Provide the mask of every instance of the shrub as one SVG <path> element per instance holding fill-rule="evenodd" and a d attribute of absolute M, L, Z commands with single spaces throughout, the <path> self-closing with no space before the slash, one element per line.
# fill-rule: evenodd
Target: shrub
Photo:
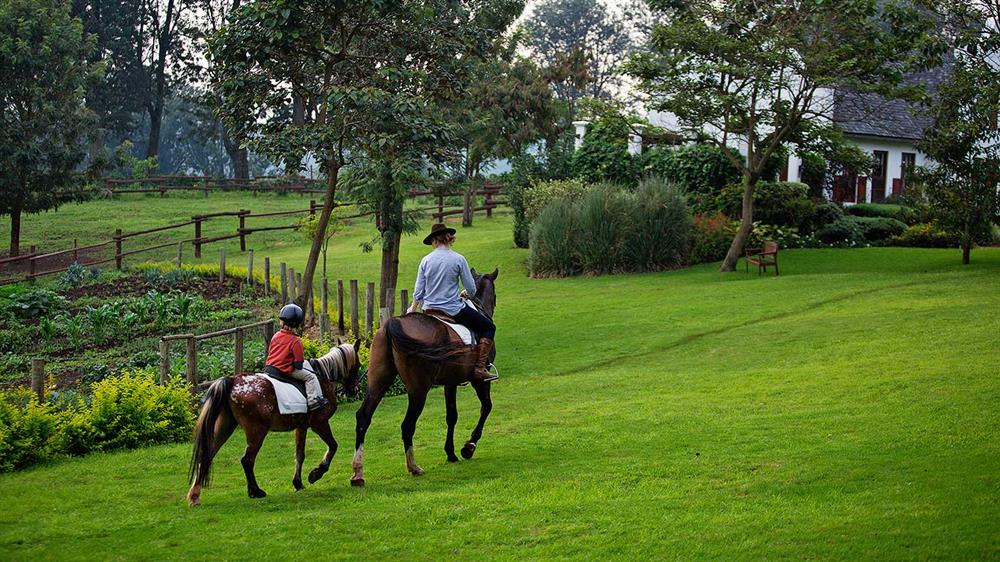
<path fill-rule="evenodd" d="M 573 204 L 560 198 L 547 205 L 532 225 L 530 246 L 529 269 L 534 276 L 571 276 L 580 273 L 580 262 L 576 247 L 576 239 L 578 235 L 578 218 Z"/>
<path fill-rule="evenodd" d="M 60 414 L 54 411 L 46 405 L 39 405 L 33 400 L 31 392 L 26 389 L 0 394 L 0 472 L 8 472 L 20 469 L 45 460 L 51 457 L 54 451 L 54 440 L 60 420 Z"/>
<path fill-rule="evenodd" d="M 119 377 L 107 378 L 94 384 L 92 388 L 93 396 L 88 418 L 94 440 L 91 449 L 108 450 L 123 448 L 133 448 L 153 444 L 182 441 L 189 438 L 194 424 L 194 399 L 182 382 L 176 379 L 164 385 L 156 385 L 150 372 L 135 371 Z M 79 449 L 84 449 L 86 444 L 80 444 Z"/>
<path fill-rule="evenodd" d="M 894 245 L 903 246 L 933 248 L 953 248 L 959 245 L 959 238 L 956 234 L 945 231 L 933 223 L 920 223 L 908 227 L 900 235 L 892 237 L 891 241 Z"/>
<path fill-rule="evenodd" d="M 87 282 L 97 279 L 101 273 L 100 269 L 95 267 L 89 269 L 83 266 L 78 262 L 74 262 L 61 274 L 57 278 L 57 283 L 63 287 L 72 288 L 78 287 Z"/>
<path fill-rule="evenodd" d="M 804 230 L 808 232 L 814 232 L 826 225 L 835 222 L 844 216 L 844 210 L 839 204 L 829 201 L 822 201 L 817 204 L 809 221 Z"/>
<path fill-rule="evenodd" d="M 579 149 L 573 154 L 572 169 L 575 177 L 590 183 L 608 182 L 630 186 L 635 185 L 639 172 L 638 160 L 628 152 L 628 140 L 629 132 L 628 125 L 623 121 L 616 119 L 597 121 L 590 126 Z"/>
<path fill-rule="evenodd" d="M 54 313 L 66 306 L 66 299 L 52 291 L 44 289 L 17 293 L 10 296 L 7 306 L 19 319 L 34 319 Z"/>
<path fill-rule="evenodd" d="M 753 219 L 768 224 L 799 227 L 808 225 L 816 211 L 816 204 L 807 197 L 808 188 L 806 184 L 795 182 L 778 182 L 760 181 L 757 186 L 754 193 Z M 719 211 L 733 217 L 742 217 L 743 186 L 739 184 L 732 184 L 725 187 L 716 199 Z"/>
<path fill-rule="evenodd" d="M 808 196 L 815 199 L 822 199 L 824 196 L 824 189 L 827 181 L 828 173 L 828 161 L 823 157 L 814 153 L 804 153 L 799 155 L 801 159 L 800 180 L 808 186 Z"/>
<path fill-rule="evenodd" d="M 873 204 L 861 203 L 850 206 L 846 208 L 846 213 L 855 216 L 892 218 L 907 223 L 912 222 L 916 217 L 916 213 L 907 207 L 901 205 L 887 204 Z"/>
<path fill-rule="evenodd" d="M 634 215 L 634 226 L 629 244 L 635 269 L 642 271 L 654 271 L 678 267 L 688 262 L 692 240 L 693 221 L 682 188 L 659 178 L 647 178 L 640 183 L 636 198 L 638 207 Z"/>
<path fill-rule="evenodd" d="M 537 218 L 549 203 L 556 200 L 561 200 L 572 202 L 580 199 L 591 188 L 586 184 L 577 180 L 554 180 L 534 183 L 523 194 L 526 218 L 530 224 Z"/>
<path fill-rule="evenodd" d="M 654 148 L 643 154 L 642 171 L 644 176 L 656 176 L 681 185 L 689 195 L 689 202 L 699 212 L 714 212 L 714 197 L 726 186 L 741 181 L 741 172 L 726 155 L 721 148 L 709 145 L 687 145 L 675 148 Z M 743 158 L 736 149 L 728 149 L 738 160 Z"/>
<path fill-rule="evenodd" d="M 820 229 L 816 234 L 817 238 L 828 244 L 842 244 L 855 245 L 863 243 L 882 242 L 894 236 L 902 234 L 907 228 L 906 224 L 895 219 L 880 217 L 862 217 L 848 215 Z"/>
<path fill-rule="evenodd" d="M 524 153 L 511 159 L 511 171 L 504 176 L 504 192 L 513 211 L 514 219 L 513 233 L 515 245 L 522 248 L 528 248 L 530 236 L 530 221 L 527 217 L 522 194 L 533 184 L 542 181 L 569 179 L 573 176 L 571 166 L 575 141 L 571 135 L 552 142 L 546 142 L 544 150 L 537 154 Z"/>
<path fill-rule="evenodd" d="M 575 203 L 557 199 L 544 209 L 533 225 L 529 268 L 534 276 L 566 276 L 581 273 L 599 274 L 613 272 L 657 270 L 685 264 L 689 252 L 692 228 L 685 201 L 678 188 L 657 180 L 647 182 L 634 194 L 613 186 L 599 186 Z"/>
<path fill-rule="evenodd" d="M 690 262 L 695 264 L 722 260 L 728 251 L 736 231 L 731 220 L 722 213 L 711 215 L 698 214 L 694 216 L 693 224 Z"/>

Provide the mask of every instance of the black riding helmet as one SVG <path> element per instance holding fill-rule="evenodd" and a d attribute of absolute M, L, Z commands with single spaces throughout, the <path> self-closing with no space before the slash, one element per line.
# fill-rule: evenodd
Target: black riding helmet
<path fill-rule="evenodd" d="M 301 307 L 295 304 L 287 304 L 279 311 L 279 319 L 290 327 L 295 328 L 301 325 L 304 320 L 304 313 Z"/>

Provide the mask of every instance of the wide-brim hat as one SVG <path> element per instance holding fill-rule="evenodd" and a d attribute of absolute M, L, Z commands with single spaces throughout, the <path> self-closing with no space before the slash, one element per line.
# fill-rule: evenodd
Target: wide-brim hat
<path fill-rule="evenodd" d="M 430 233 L 424 238 L 423 243 L 426 245 L 431 245 L 433 238 L 441 234 L 445 234 L 456 235 L 456 230 L 447 226 L 442 223 L 437 223 L 432 226 Z"/>

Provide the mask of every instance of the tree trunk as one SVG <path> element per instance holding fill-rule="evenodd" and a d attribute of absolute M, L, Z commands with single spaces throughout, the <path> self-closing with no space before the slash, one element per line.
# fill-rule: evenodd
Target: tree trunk
<path fill-rule="evenodd" d="M 10 238 L 9 257 L 15 257 L 20 255 L 20 242 L 21 216 L 22 212 L 20 208 L 15 208 L 10 211 L 11 221 L 11 229 Z"/>
<path fill-rule="evenodd" d="M 146 158 L 157 157 L 159 152 L 160 134 L 163 110 L 162 100 L 154 100 L 153 105 L 149 108 L 150 126 L 147 149 L 146 154 Z"/>
<path fill-rule="evenodd" d="M 386 307 L 386 302 L 387 290 L 394 290 L 397 286 L 398 278 L 399 255 L 401 239 L 401 232 L 397 229 L 389 229 L 384 233 L 383 248 L 381 263 L 379 306 L 381 308 Z"/>
<path fill-rule="evenodd" d="M 966 243 L 962 245 L 962 264 L 967 266 L 970 262 L 970 257 L 971 245 Z"/>
<path fill-rule="evenodd" d="M 249 172 L 248 151 L 244 148 L 230 136 L 223 126 L 222 137 L 224 147 L 231 160 L 233 171 L 233 178 L 240 180 L 245 180 L 249 179 Z"/>
<path fill-rule="evenodd" d="M 327 229 L 332 213 L 339 172 L 341 164 L 331 157 L 328 172 L 326 192 L 322 209 L 312 243 L 306 267 L 303 273 L 303 284 L 300 290 L 300 295 L 296 299 L 296 303 L 305 310 L 312 287 L 316 268 L 326 236 Z"/>
<path fill-rule="evenodd" d="M 470 184 L 464 195 L 462 221 L 462 226 L 467 227 L 472 226 L 473 220 L 473 211 L 475 198 L 474 197 L 474 191 L 475 189 L 474 184 Z"/>
<path fill-rule="evenodd" d="M 752 228 L 753 216 L 753 193 L 758 179 L 748 174 L 744 176 L 744 191 L 742 205 L 742 216 L 740 225 L 721 267 L 720 271 L 725 272 L 734 271 L 738 260 L 742 254 L 747 239 Z"/>

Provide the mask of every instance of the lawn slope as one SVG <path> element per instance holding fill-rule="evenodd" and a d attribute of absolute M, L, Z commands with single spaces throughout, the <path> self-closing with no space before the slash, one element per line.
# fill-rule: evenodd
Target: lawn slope
<path fill-rule="evenodd" d="M 1000 250 L 976 250 L 971 266 L 959 266 L 957 251 L 896 249 L 783 251 L 781 278 L 719 273 L 713 265 L 660 274 L 555 280 L 531 280 L 524 275 L 524 251 L 511 249 L 508 218 L 500 217 L 460 231 L 458 249 L 483 271 L 499 265 L 498 345 L 503 379 L 494 386 L 494 411 L 475 459 L 450 466 L 443 455 L 444 411 L 440 388 L 434 391 L 415 434 L 416 457 L 428 474 L 417 479 L 405 473 L 399 430 L 406 397 L 387 398 L 376 414 L 366 449 L 366 489 L 348 487 L 355 404 L 347 405 L 334 417 L 334 433 L 342 444 L 327 478 L 299 493 L 291 490 L 292 442 L 290 434 L 269 436 L 257 464 L 258 480 L 270 496 L 262 500 L 247 500 L 239 461 L 243 439 L 238 432 L 220 453 L 214 485 L 203 493 L 204 506 L 191 510 L 183 503 L 189 446 L 177 445 L 70 460 L 0 478 L 0 558 L 188 558 L 205 559 L 317 557 L 324 559 L 393 558 L 503 558 L 830 559 L 997 558 L 1000 554 L 1000 381 Z M 379 259 L 356 248 L 370 233 L 358 227 L 343 236 L 332 251 L 332 269 L 344 278 L 374 279 Z M 458 438 L 465 439 L 479 411 L 472 391 L 460 390 Z M 401 275 L 408 283 L 424 247 L 409 237 L 401 255 Z M 304 243 L 257 250 L 289 261 L 305 259 Z M 306 466 L 316 464 L 322 451 L 319 440 L 309 437 Z"/>

